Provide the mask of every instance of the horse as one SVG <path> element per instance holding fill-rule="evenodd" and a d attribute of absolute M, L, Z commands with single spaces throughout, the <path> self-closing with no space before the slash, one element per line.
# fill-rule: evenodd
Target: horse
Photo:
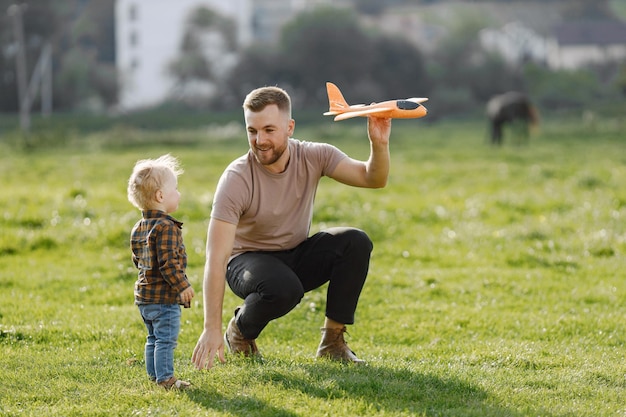
<path fill-rule="evenodd" d="M 514 91 L 510 91 L 500 95 L 493 96 L 488 102 L 486 106 L 486 113 L 490 123 L 491 143 L 494 145 L 501 145 L 503 137 L 503 128 L 505 124 L 518 125 L 520 129 L 520 134 L 525 141 L 528 141 L 529 131 L 529 126 L 534 127 L 539 123 L 539 118 L 537 110 L 526 94 Z"/>

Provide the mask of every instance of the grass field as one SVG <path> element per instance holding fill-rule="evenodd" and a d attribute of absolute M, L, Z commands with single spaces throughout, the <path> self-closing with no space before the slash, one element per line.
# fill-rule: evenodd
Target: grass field
<path fill-rule="evenodd" d="M 248 149 L 243 134 L 234 139 L 213 136 L 211 129 L 148 133 L 121 127 L 82 136 L 70 132 L 54 147 L 39 137 L 38 149 L 28 151 L 6 136 L 0 145 L 0 210 L 0 416 L 154 415 L 265 416 L 626 416 L 626 125 L 614 119 L 583 127 L 578 121 L 546 122 L 527 147 L 507 143 L 500 150 L 487 146 L 482 122 L 454 122 L 432 125 L 419 121 L 394 121 L 391 178 L 385 190 L 363 190 L 345 187 L 324 178 L 319 190 L 312 230 L 339 224 L 361 227 L 371 235 L 375 245 L 369 277 L 347 342 L 369 365 L 346 366 L 313 359 L 323 318 L 325 288 L 309 293 L 291 314 L 271 323 L 258 340 L 264 364 L 233 358 L 209 371 L 194 371 L 189 360 L 202 326 L 201 281 L 206 230 L 215 183 L 228 162 Z M 169 152 L 181 158 L 186 172 L 178 181 L 183 197 L 176 217 L 185 222 L 184 236 L 189 258 L 188 274 L 197 292 L 192 308 L 185 311 L 176 359 L 176 373 L 194 383 L 189 392 L 166 392 L 148 381 L 143 364 L 144 327 L 133 301 L 134 270 L 129 257 L 128 234 L 139 213 L 126 201 L 125 184 L 135 161 Z M 368 156 L 364 124 L 325 124 L 295 129 L 297 138 L 332 142 L 356 158 Z M 225 323 L 240 300 L 227 291 L 224 316 Z"/>

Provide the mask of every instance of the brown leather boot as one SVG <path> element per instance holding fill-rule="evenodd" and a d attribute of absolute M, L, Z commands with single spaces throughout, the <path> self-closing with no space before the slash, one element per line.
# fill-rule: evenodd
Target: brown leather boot
<path fill-rule="evenodd" d="M 236 316 L 230 320 L 224 336 L 224 341 L 230 352 L 234 354 L 242 354 L 247 357 L 252 357 L 261 358 L 261 356 L 254 339 L 246 339 L 239 329 L 236 323 Z"/>
<path fill-rule="evenodd" d="M 322 339 L 317 351 L 317 357 L 322 358 L 327 358 L 331 360 L 350 363 L 365 364 L 364 360 L 358 358 L 352 350 L 348 347 L 343 335 L 347 330 L 345 326 L 341 328 L 321 328 L 322 334 Z"/>

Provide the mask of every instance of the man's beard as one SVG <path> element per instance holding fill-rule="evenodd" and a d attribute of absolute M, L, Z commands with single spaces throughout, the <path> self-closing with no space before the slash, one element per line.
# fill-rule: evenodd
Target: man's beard
<path fill-rule="evenodd" d="M 254 153 L 257 160 L 261 164 L 266 166 L 271 165 L 277 162 L 281 157 L 287 149 L 287 144 L 285 146 L 279 149 L 273 148 L 273 147 L 265 151 L 262 151 L 254 147 Z"/>

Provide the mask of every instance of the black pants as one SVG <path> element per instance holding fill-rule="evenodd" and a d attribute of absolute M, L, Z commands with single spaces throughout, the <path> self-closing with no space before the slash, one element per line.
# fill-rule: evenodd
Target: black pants
<path fill-rule="evenodd" d="M 326 317 L 344 324 L 352 324 L 359 297 L 367 276 L 371 251 L 373 247 L 371 240 L 363 231 L 354 228 L 338 227 L 320 232 L 310 237 L 294 249 L 286 251 L 247 252 L 232 259 L 227 268 L 226 279 L 233 292 L 245 301 L 237 316 L 237 324 L 245 338 L 255 339 L 270 321 L 283 316 L 293 309 L 301 300 L 304 293 L 317 288 L 328 282 L 326 309 Z"/>

